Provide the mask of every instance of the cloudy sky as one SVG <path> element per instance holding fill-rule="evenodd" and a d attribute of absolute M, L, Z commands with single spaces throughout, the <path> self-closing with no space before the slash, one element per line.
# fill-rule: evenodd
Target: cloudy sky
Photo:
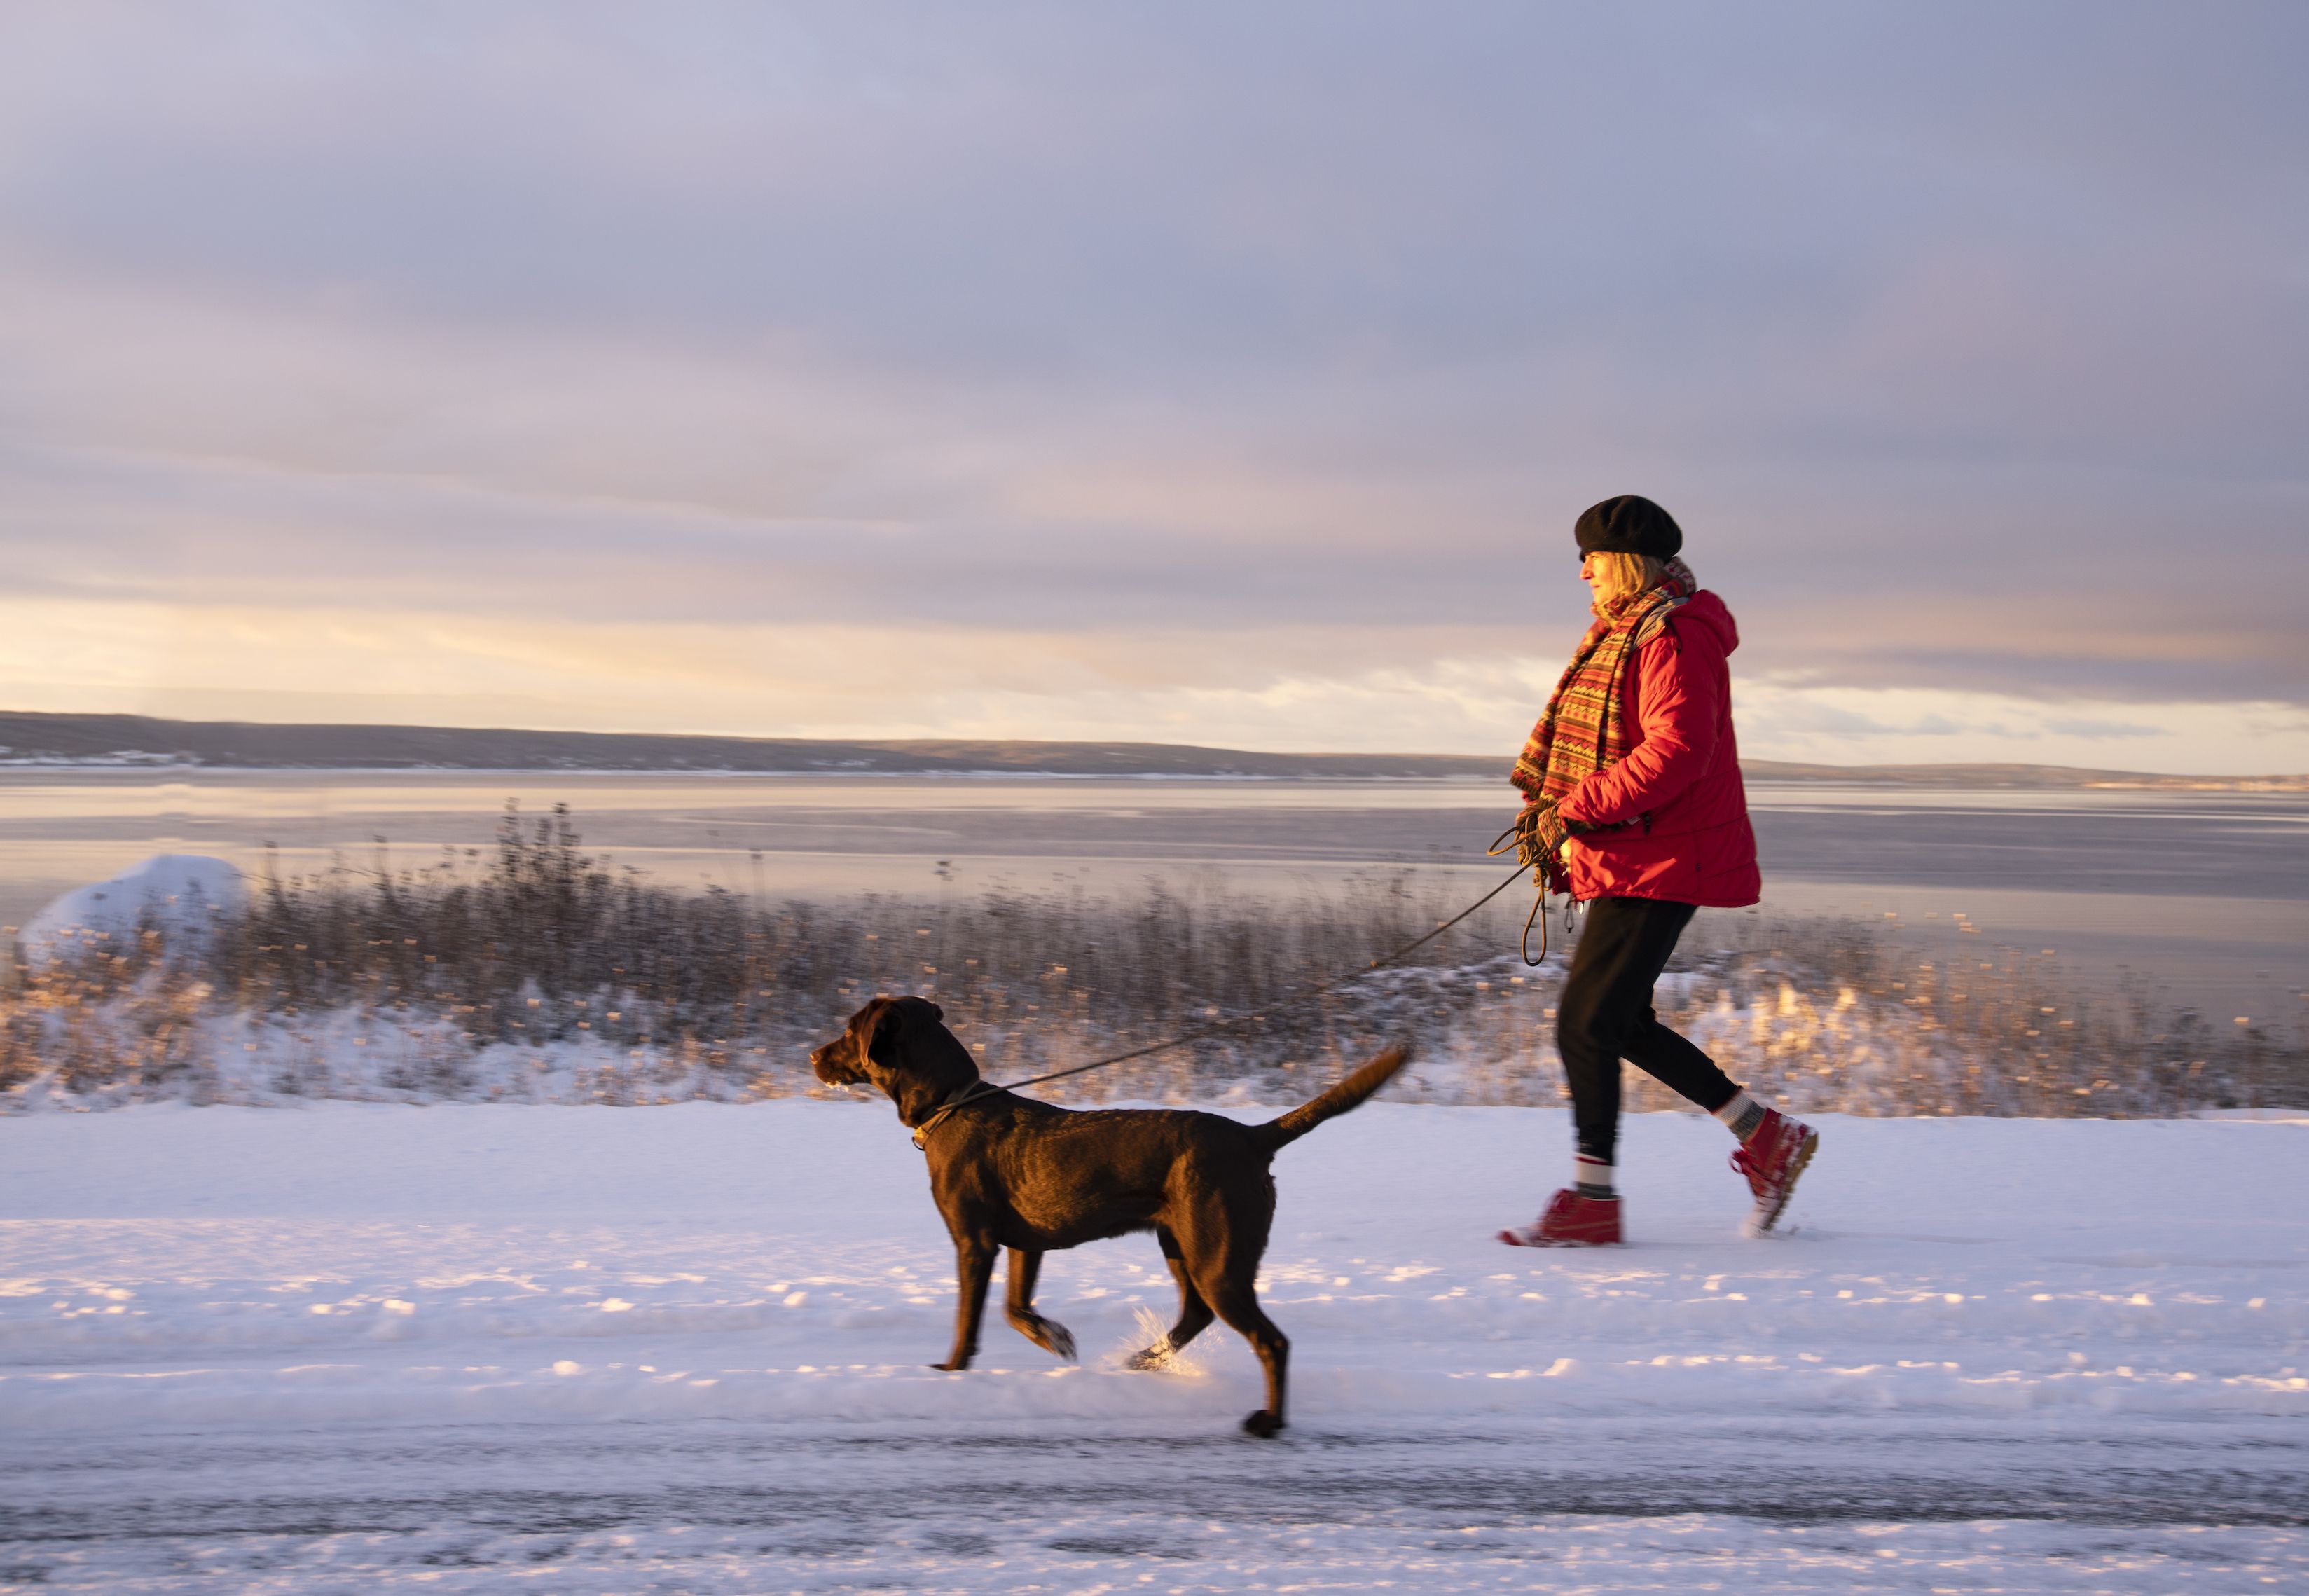
<path fill-rule="evenodd" d="M 1750 754 L 1838 761 L 2008 759 L 2173 770 L 2309 770 L 2309 7 L 2243 4 L 0 4 L 0 707 L 169 715 L 774 733 L 1074 737 L 1512 754 L 1585 619 L 1570 525 L 1596 498 L 1644 491 L 1678 515 L 1694 567 L 1738 614 L 1741 733 Z"/>

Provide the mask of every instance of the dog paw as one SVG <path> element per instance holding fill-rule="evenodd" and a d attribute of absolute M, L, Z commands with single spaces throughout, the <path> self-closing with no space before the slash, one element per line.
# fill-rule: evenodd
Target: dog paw
<path fill-rule="evenodd" d="M 1261 1409 L 1253 1412 L 1245 1418 L 1241 1427 L 1245 1433 L 1261 1438 L 1271 1438 L 1284 1427 L 1283 1419 L 1269 1410 Z"/>
<path fill-rule="evenodd" d="M 942 1372 L 961 1372 L 966 1370 L 969 1366 L 969 1359 L 964 1358 L 932 1364 L 929 1367 Z"/>
<path fill-rule="evenodd" d="M 1168 1366 L 1172 1357 L 1172 1349 L 1167 1339 L 1141 1349 L 1126 1359 L 1125 1368 L 1136 1371 L 1148 1371 L 1160 1370 Z"/>
<path fill-rule="evenodd" d="M 1070 1362 L 1077 1361 L 1076 1340 L 1066 1327 L 1054 1322 L 1044 1320 L 1043 1324 L 1048 1349 L 1059 1358 Z"/>

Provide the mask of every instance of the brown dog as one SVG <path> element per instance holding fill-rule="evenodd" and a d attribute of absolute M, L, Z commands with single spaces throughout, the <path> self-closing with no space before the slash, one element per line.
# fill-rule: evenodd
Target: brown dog
<path fill-rule="evenodd" d="M 1179 1320 L 1165 1337 L 1133 1357 L 1132 1367 L 1155 1368 L 1208 1325 L 1214 1314 L 1246 1337 L 1264 1365 L 1267 1404 L 1244 1419 L 1244 1430 L 1266 1437 L 1284 1427 L 1288 1340 L 1260 1310 L 1254 1286 L 1276 1201 L 1269 1166 L 1276 1151 L 1327 1120 L 1356 1107 L 1403 1067 L 1407 1052 L 1391 1048 L 1304 1106 L 1265 1124 L 1250 1125 L 1215 1115 L 1178 1111 L 1069 1111 L 984 1085 L 971 1054 L 942 1024 L 942 1011 L 920 997 L 878 998 L 854 1014 L 843 1036 L 812 1052 L 814 1072 L 828 1085 L 869 1084 L 888 1095 L 926 1152 L 933 1195 L 956 1247 L 959 1297 L 955 1342 L 942 1370 L 965 1369 L 973 1355 L 996 1250 L 1008 1248 L 1007 1320 L 1023 1335 L 1063 1359 L 1075 1357 L 1072 1334 L 1033 1308 L 1034 1284 L 1043 1253 L 1137 1231 L 1154 1231 L 1181 1295 Z"/>

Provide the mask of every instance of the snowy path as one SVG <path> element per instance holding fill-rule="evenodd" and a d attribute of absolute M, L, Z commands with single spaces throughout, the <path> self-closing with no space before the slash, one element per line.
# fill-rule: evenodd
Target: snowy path
<path fill-rule="evenodd" d="M 937 1374 L 951 1307 L 950 1259 L 912 1151 L 885 1106 L 791 1102 L 619 1110 L 329 1105 L 309 1112 L 167 1108 L 0 1120 L 0 1590 L 450 1591 L 1969 1590 L 2240 1591 L 2309 1584 L 2309 1123 L 1832 1120 L 1784 1241 L 1746 1242 L 1720 1129 L 1681 1115 L 1632 1119 L 1624 1156 L 1635 1245 L 1613 1253 L 1518 1253 L 1484 1239 L 1552 1185 L 1567 1132 L 1557 1111 L 1373 1106 L 1284 1153 L 1266 1296 L 1293 1344 L 1293 1429 L 1274 1444 L 1232 1434 L 1256 1397 L 1256 1366 L 1237 1339 L 1214 1330 L 1183 1372 L 1130 1375 L 1113 1366 L 1170 1295 L 1151 1241 L 1136 1237 L 1051 1258 L 1041 1299 L 1082 1341 L 1085 1366 L 1062 1368 L 992 1319 L 982 1369 Z"/>

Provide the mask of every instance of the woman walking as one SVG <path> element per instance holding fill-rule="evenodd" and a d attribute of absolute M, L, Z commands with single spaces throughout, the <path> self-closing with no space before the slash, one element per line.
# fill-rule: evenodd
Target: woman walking
<path fill-rule="evenodd" d="M 1749 1231 L 1761 1235 L 1777 1221 L 1819 1140 L 1813 1130 L 1753 1099 L 1697 1046 L 1659 1023 L 1651 1002 L 1655 984 L 1698 906 L 1743 907 L 1758 902 L 1760 882 L 1732 724 L 1727 656 L 1738 643 L 1733 615 L 1680 558 L 1682 533 L 1665 509 L 1641 496 L 1616 496 L 1584 511 L 1575 527 L 1595 618 L 1518 761 L 1512 779 L 1527 799 L 1518 829 L 1552 887 L 1589 905 L 1560 1001 L 1557 1039 L 1573 1099 L 1577 1142 L 1572 1184 L 1556 1193 L 1535 1225 L 1500 1233 L 1510 1245 L 1613 1245 L 1623 1238 L 1613 1168 L 1623 1057 L 1720 1119 L 1739 1141 L 1731 1165 L 1746 1177 L 1755 1203 Z"/>

